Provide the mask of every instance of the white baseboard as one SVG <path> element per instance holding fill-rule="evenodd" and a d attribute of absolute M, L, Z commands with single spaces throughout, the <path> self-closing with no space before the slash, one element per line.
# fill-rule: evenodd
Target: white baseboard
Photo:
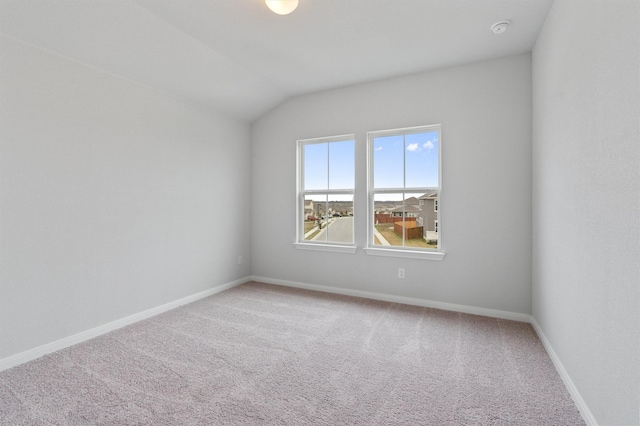
<path fill-rule="evenodd" d="M 132 315 L 73 335 L 23 352 L 8 357 L 0 360 L 0 372 L 38 358 L 50 353 L 63 349 L 88 340 L 123 327 L 165 312 L 234 287 L 250 281 L 249 277 L 245 277 L 231 282 L 216 286 L 207 290 L 137 313 Z"/>
<path fill-rule="evenodd" d="M 255 276 L 248 277 L 253 281 L 324 292 L 365 298 L 383 301 L 438 309 L 496 318 L 504 319 L 522 322 L 530 322 L 531 316 L 526 314 L 468 306 L 415 298 L 391 295 L 380 293 L 311 284 L 299 282 Z"/>
<path fill-rule="evenodd" d="M 588 426 L 598 426 L 597 422 L 569 375 L 550 343 L 546 337 L 536 319 L 532 316 L 530 322 L 538 335 L 558 372 L 583 418 L 583 419 Z"/>

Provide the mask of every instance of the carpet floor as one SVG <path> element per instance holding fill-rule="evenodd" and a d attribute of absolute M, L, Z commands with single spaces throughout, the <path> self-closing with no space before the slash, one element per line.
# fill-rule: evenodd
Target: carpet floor
<path fill-rule="evenodd" d="M 583 425 L 583 420 L 533 328 L 525 323 L 283 287 L 252 282 L 104 335 L 0 373 L 0 425 L 302 425 L 465 425 Z"/>

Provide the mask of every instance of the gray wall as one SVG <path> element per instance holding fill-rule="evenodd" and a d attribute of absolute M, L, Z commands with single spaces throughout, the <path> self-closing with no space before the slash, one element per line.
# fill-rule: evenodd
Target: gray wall
<path fill-rule="evenodd" d="M 279 106 L 252 125 L 252 273 L 260 277 L 450 303 L 528 314 L 531 308 L 531 60 L 529 53 L 510 57 L 312 94 L 292 99 Z M 447 255 L 442 262 L 367 256 L 362 249 L 355 254 L 330 253 L 298 250 L 291 244 L 295 242 L 296 139 L 356 133 L 356 160 L 355 237 L 358 248 L 366 245 L 366 164 L 365 141 L 367 131 L 442 123 L 443 188 L 440 201 L 442 238 Z M 397 267 L 406 268 L 406 279 L 397 279 Z"/>
<path fill-rule="evenodd" d="M 639 60 L 639 9 L 637 1 L 556 0 L 533 52 L 534 139 L 533 149 L 533 314 L 598 423 L 602 425 L 623 425 L 639 424 L 640 336 L 640 253 Z"/>
<path fill-rule="evenodd" d="M 0 115 L 1 119 L 0 198 L 0 359 L 249 275 L 250 271 L 249 170 L 250 129 L 247 125 L 135 85 L 0 36 Z M 237 266 L 238 255 L 243 253 L 247 262 Z"/>

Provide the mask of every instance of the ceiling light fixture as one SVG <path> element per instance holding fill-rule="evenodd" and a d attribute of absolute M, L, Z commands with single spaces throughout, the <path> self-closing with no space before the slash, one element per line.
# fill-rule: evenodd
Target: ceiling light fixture
<path fill-rule="evenodd" d="M 286 15 L 291 13 L 297 8 L 298 4 L 298 0 L 265 0 L 265 3 L 270 10 L 275 13 L 281 15 Z"/>
<path fill-rule="evenodd" d="M 500 34 L 506 31 L 510 23 L 510 21 L 499 21 L 491 26 L 491 30 L 496 34 Z"/>

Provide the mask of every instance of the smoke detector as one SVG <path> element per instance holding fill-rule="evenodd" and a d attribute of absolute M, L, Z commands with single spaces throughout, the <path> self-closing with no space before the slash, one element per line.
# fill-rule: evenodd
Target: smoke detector
<path fill-rule="evenodd" d="M 500 34 L 506 31 L 510 23 L 510 21 L 500 21 L 498 22 L 497 22 L 491 26 L 491 30 L 496 34 Z"/>

